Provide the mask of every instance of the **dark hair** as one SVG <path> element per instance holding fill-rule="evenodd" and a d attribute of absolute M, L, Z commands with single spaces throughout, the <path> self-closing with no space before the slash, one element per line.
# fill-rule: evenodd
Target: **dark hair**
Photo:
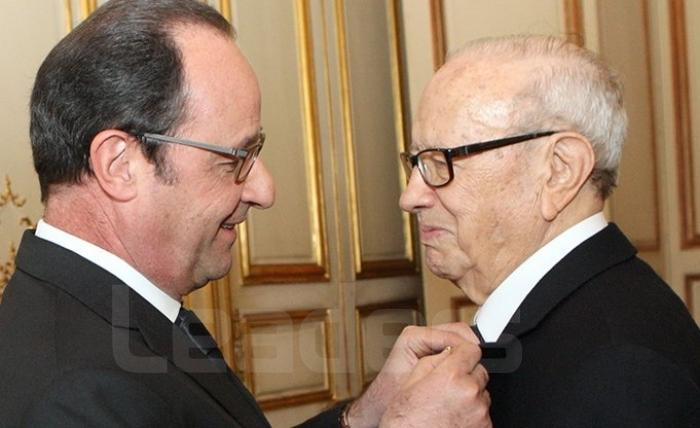
<path fill-rule="evenodd" d="M 44 61 L 37 74 L 31 98 L 31 115 L 30 132 L 34 163 L 40 181 L 42 201 L 46 201 L 51 184 L 78 183 L 85 174 L 91 174 L 89 163 L 90 142 L 100 131 L 112 128 L 139 135 L 145 132 L 168 133 L 181 125 L 186 115 L 186 88 L 181 53 L 171 33 L 174 25 L 181 24 L 204 25 L 233 38 L 232 26 L 215 10 L 196 0 L 110 0 L 57 44 Z M 144 153 L 156 166 L 156 170 L 161 177 L 165 170 L 162 148 L 157 144 L 141 142 Z"/>

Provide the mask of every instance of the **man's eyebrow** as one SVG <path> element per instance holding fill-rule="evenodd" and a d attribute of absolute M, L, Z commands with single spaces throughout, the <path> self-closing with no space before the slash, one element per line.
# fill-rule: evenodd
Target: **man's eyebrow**
<path fill-rule="evenodd" d="M 241 146 L 241 147 L 245 147 L 257 142 L 260 138 L 261 134 L 265 133 L 264 132 L 262 128 L 260 128 L 257 133 L 254 134 L 243 139 Z"/>

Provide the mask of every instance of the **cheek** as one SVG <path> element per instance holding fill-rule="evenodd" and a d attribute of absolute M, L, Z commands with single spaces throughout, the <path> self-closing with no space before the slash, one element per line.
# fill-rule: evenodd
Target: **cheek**
<path fill-rule="evenodd" d="M 461 193 L 453 195 L 448 210 L 454 219 L 456 236 L 459 247 L 468 252 L 471 250 L 471 254 L 484 252 L 494 244 L 502 243 L 506 237 L 502 234 L 504 224 L 513 213 L 506 207 L 508 197 L 510 192 L 504 192 L 508 186 L 489 186 L 486 181 L 472 184 L 469 190 L 463 187 Z"/>

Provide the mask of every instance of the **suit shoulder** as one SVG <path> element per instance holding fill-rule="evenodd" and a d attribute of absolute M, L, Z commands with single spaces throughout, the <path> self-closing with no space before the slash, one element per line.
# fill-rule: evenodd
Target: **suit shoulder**
<path fill-rule="evenodd" d="M 616 426 L 656 426 L 693 427 L 700 426 L 700 385 L 687 368 L 680 365 L 655 350 L 635 345 L 618 345 L 600 349 L 583 359 L 573 380 L 576 386 L 569 391 L 571 402 L 577 404 L 571 412 L 580 414 L 583 419 L 587 413 L 600 421 L 615 422 Z"/>
<path fill-rule="evenodd" d="M 167 401 L 146 383 L 139 380 L 138 376 L 117 370 L 107 369 L 87 368 L 68 371 L 59 376 L 43 391 L 35 399 L 24 415 L 22 422 L 24 426 L 55 426 L 59 427 L 90 426 L 186 426 Z"/>

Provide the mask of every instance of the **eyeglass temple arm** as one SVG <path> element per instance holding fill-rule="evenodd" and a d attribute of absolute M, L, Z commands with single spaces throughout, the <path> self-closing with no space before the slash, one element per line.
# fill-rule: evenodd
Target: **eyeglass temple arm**
<path fill-rule="evenodd" d="M 248 154 L 249 150 L 244 148 L 225 148 L 209 144 L 176 138 L 158 134 L 144 133 L 141 138 L 157 141 L 161 141 L 194 147 L 228 155 L 240 157 L 244 157 Z"/>
<path fill-rule="evenodd" d="M 506 146 L 517 143 L 552 135 L 561 131 L 547 131 L 545 132 L 541 132 L 520 136 L 511 137 L 487 142 L 473 144 L 456 149 L 451 152 L 451 155 L 456 156 L 470 154 Z"/>

